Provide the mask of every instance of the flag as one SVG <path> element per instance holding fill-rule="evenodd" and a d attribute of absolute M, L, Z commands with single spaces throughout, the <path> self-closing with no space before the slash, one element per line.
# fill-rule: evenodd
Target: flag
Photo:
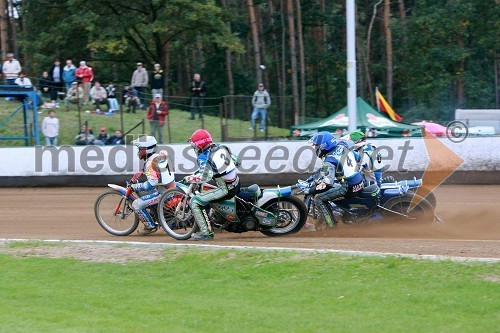
<path fill-rule="evenodd" d="M 396 113 L 388 103 L 379 91 L 377 87 L 376 89 L 376 95 L 377 105 L 378 109 L 383 111 L 384 112 L 389 115 L 389 116 L 393 121 L 400 122 L 403 120 L 401 116 Z"/>

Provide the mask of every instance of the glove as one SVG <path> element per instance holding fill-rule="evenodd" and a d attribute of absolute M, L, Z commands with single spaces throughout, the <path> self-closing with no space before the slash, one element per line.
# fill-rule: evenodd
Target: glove
<path fill-rule="evenodd" d="M 195 183 L 203 181 L 202 180 L 202 176 L 199 174 L 194 174 L 185 177 L 187 181 L 187 182 L 191 183 Z"/>
<path fill-rule="evenodd" d="M 132 192 L 132 187 L 130 186 L 128 187 L 127 188 L 127 189 L 125 193 L 125 197 L 126 196 L 128 197 Z"/>
<path fill-rule="evenodd" d="M 138 172 L 134 174 L 131 180 L 131 182 L 135 182 L 133 183 L 137 182 L 137 181 L 143 174 L 143 172 Z"/>

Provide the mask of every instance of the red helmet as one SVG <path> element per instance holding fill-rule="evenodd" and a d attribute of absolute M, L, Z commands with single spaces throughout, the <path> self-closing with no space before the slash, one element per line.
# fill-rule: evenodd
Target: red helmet
<path fill-rule="evenodd" d="M 191 145 L 196 151 L 200 151 L 206 147 L 213 143 L 212 137 L 211 136 L 209 132 L 203 129 L 198 129 L 193 133 L 191 137 L 188 141 Z"/>

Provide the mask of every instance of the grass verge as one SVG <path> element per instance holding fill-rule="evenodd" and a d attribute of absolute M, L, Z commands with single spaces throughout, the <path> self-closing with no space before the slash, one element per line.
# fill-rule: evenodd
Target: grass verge
<path fill-rule="evenodd" d="M 16 257 L 0 253 L 2 296 L 0 300 L 0 332 L 337 332 L 498 332 L 500 305 L 498 300 L 500 265 L 493 264 L 417 261 L 411 259 L 354 257 L 331 254 L 309 254 L 289 252 L 216 251 L 187 249 L 167 249 L 157 262 L 119 264 L 85 262 L 74 259 L 56 259 L 32 257 Z"/>

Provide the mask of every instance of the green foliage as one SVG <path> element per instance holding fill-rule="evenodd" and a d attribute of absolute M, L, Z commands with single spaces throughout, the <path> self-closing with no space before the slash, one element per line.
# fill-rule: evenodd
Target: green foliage
<path fill-rule="evenodd" d="M 254 90 L 256 82 L 250 31 L 246 1 L 227 1 L 224 8 L 219 0 L 140 0 L 134 1 L 102 0 L 97 3 L 86 0 L 31 0 L 22 2 L 21 11 L 24 30 L 18 34 L 18 43 L 27 63 L 22 65 L 34 76 L 38 76 L 51 65 L 56 57 L 90 61 L 98 80 L 130 81 L 135 62 L 141 60 L 149 71 L 154 63 L 166 64 L 166 44 L 170 43 L 169 91 L 171 95 L 187 95 L 190 78 L 194 72 L 200 72 L 207 81 L 210 96 L 221 96 L 228 93 L 225 50 L 231 50 L 233 59 L 232 68 L 236 93 L 246 94 Z M 495 108 L 498 89 L 495 84 L 495 60 L 498 56 L 499 16 L 500 8 L 495 1 L 456 0 L 405 1 L 406 22 L 402 20 L 397 2 L 391 3 L 391 20 L 394 52 L 393 107 L 403 115 L 418 104 L 430 111 L 431 118 L 450 119 L 455 108 Z M 321 1 L 301 0 L 305 51 L 307 116 L 323 118 L 346 104 L 346 73 L 345 6 L 336 1 L 324 1 L 324 9 Z M 268 1 L 254 1 L 259 21 L 262 59 L 265 64 L 269 90 L 275 95 L 291 95 L 291 88 L 287 14 L 284 1 L 272 0 Z M 383 8 L 380 4 L 373 26 L 369 70 L 372 87 L 378 86 L 384 93 L 386 82 L 385 37 L 383 26 Z M 358 86 L 359 95 L 369 100 L 374 95 L 363 80 L 367 75 L 364 66 L 367 32 L 373 13 L 373 6 L 379 0 L 369 0 L 357 5 Z M 284 88 L 278 85 L 279 78 L 287 80 Z M 459 96 L 458 87 L 463 85 L 463 96 Z"/>

